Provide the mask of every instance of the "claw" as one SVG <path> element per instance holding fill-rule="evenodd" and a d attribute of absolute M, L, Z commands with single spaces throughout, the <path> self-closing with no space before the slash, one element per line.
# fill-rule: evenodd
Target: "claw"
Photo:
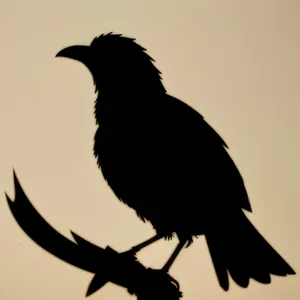
<path fill-rule="evenodd" d="M 131 249 L 124 252 L 121 252 L 120 255 L 124 257 L 127 257 L 132 259 L 133 257 L 136 261 L 136 251 L 133 249 Z"/>
<path fill-rule="evenodd" d="M 193 242 L 193 238 L 190 238 L 188 241 L 188 242 L 185 248 L 188 248 Z M 197 235 L 196 238 L 198 238 Z"/>

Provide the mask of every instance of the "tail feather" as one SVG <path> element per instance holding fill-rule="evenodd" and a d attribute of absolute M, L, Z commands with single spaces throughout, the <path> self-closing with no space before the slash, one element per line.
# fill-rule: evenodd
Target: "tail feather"
<path fill-rule="evenodd" d="M 241 210 L 235 214 L 229 217 L 225 215 L 215 218 L 208 225 L 205 235 L 218 280 L 222 288 L 226 291 L 229 289 L 229 285 L 228 272 L 234 281 L 240 286 L 246 288 L 249 284 L 250 277 L 261 283 L 268 284 L 271 282 L 271 274 L 279 276 L 285 276 L 291 274 L 295 274 L 295 272 L 287 263 L 271 246 L 254 227 Z"/>
<path fill-rule="evenodd" d="M 206 235 L 206 238 L 209 248 L 213 263 L 219 283 L 222 288 L 226 291 L 228 291 L 229 287 L 228 271 L 227 269 L 226 262 L 223 257 L 223 252 L 224 254 L 225 249 L 223 249 L 223 245 L 220 245 L 214 241 L 214 240 L 210 235 Z"/>

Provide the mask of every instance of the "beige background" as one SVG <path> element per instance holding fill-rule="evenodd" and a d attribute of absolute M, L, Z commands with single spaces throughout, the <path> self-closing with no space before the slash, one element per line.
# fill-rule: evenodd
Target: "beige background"
<path fill-rule="evenodd" d="M 9 211 L 4 195 L 5 190 L 13 198 L 12 168 L 14 167 L 29 198 L 45 218 L 65 236 L 70 237 L 70 229 L 103 247 L 108 244 L 121 251 L 153 234 L 151 226 L 140 222 L 134 212 L 118 201 L 108 187 L 96 165 L 92 151 L 95 126 L 93 116 L 94 87 L 90 74 L 81 64 L 65 59 L 54 59 L 55 54 L 63 47 L 78 43 L 89 43 L 96 35 L 113 31 L 137 38 L 137 42 L 146 47 L 163 74 L 164 83 L 169 93 L 183 100 L 202 113 L 230 146 L 230 152 L 244 177 L 254 211 L 251 219 L 262 233 L 296 270 L 300 273 L 300 201 L 299 179 L 300 171 L 299 101 L 300 97 L 300 2 L 296 0 L 175 1 L 57 0 L 48 1 L 30 0 L 1 0 L 0 15 L 1 52 L 0 63 L 0 143 L 0 243 L 1 247 L 0 268 L 0 298 L 6 300 L 29 299 L 54 299 L 79 300 L 83 298 L 92 275 L 67 264 L 47 253 L 32 242 L 17 225 Z M 172 275 L 180 281 L 185 299 L 260 299 L 300 299 L 300 277 L 274 278 L 271 285 L 265 286 L 252 281 L 247 291 L 232 283 L 229 293 L 223 292 L 218 284 L 204 239 L 200 238 L 193 246 L 182 253 L 171 270 Z M 161 267 L 178 241 L 169 242 L 161 241 L 141 253 L 139 257 L 145 264 L 156 268 Z M 110 284 L 89 299 L 134 299 L 123 289 Z"/>

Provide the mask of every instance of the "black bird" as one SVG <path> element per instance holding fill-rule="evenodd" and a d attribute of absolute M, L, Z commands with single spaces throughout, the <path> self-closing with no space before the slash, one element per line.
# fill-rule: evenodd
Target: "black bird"
<path fill-rule="evenodd" d="M 193 242 L 193 238 L 201 235 L 205 236 L 220 286 L 225 290 L 229 289 L 228 272 L 236 283 L 243 287 L 248 287 L 250 277 L 262 283 L 271 283 L 270 274 L 283 276 L 296 273 L 259 233 L 247 218 L 243 210 L 252 211 L 242 177 L 227 151 L 228 146 L 213 128 L 204 120 L 203 116 L 186 104 L 168 94 L 163 86 L 159 70 L 153 64 L 154 60 L 146 53 L 146 49 L 136 43 L 135 39 L 126 37 L 119 34 L 107 33 L 95 38 L 89 46 L 79 45 L 68 47 L 60 51 L 56 56 L 74 59 L 83 63 L 91 71 L 98 96 L 95 102 L 95 116 L 98 127 L 94 139 L 94 154 L 104 177 L 118 198 L 136 211 L 141 220 L 151 222 L 157 233 L 154 237 L 132 248 L 126 253 L 135 253 L 161 238 L 170 239 L 176 234 L 180 242 L 162 270 L 167 272 L 183 247 L 187 247 Z"/>

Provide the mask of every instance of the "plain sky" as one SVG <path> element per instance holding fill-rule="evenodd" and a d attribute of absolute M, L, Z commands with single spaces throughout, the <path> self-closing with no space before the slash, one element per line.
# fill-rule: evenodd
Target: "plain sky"
<path fill-rule="evenodd" d="M 12 169 L 14 167 L 25 191 L 34 205 L 50 224 L 67 237 L 71 238 L 70 229 L 102 247 L 109 245 L 117 250 L 124 250 L 154 234 L 152 227 L 140 221 L 134 211 L 119 202 L 105 182 L 93 156 L 93 138 L 96 127 L 93 117 L 94 87 L 90 73 L 81 64 L 71 60 L 55 58 L 55 54 L 66 46 L 83 43 L 88 45 L 95 36 L 113 31 L 136 39 L 156 61 L 156 65 L 163 75 L 163 83 L 170 94 L 184 101 L 200 112 L 221 135 L 230 147 L 230 153 L 244 178 L 254 212 L 249 217 L 258 229 L 296 271 L 300 271 L 300 183 L 300 135 L 300 20 L 300 2 L 296 0 L 202 0 L 196 1 L 84 0 L 0 0 L 1 55 L 0 60 L 0 143 L 0 243 L 1 247 L 0 266 L 0 298 L 7 300 L 29 299 L 34 300 L 51 300 L 55 299 L 76 300 L 84 299 L 85 293 L 92 276 L 57 259 L 34 244 L 17 225 L 10 212 L 4 196 L 4 190 L 14 199 Z M 170 272 L 180 283 L 186 300 L 245 299 L 299 300 L 300 296 L 300 281 L 297 275 L 286 278 L 272 277 L 272 284 L 265 286 L 252 280 L 248 289 L 242 289 L 231 281 L 229 293 L 219 287 L 204 238 L 199 238 L 190 248 L 182 252 Z M 149 267 L 161 268 L 178 241 L 161 241 L 139 253 L 140 260 Z M 109 284 L 89 299 L 134 299 L 125 289 Z"/>

